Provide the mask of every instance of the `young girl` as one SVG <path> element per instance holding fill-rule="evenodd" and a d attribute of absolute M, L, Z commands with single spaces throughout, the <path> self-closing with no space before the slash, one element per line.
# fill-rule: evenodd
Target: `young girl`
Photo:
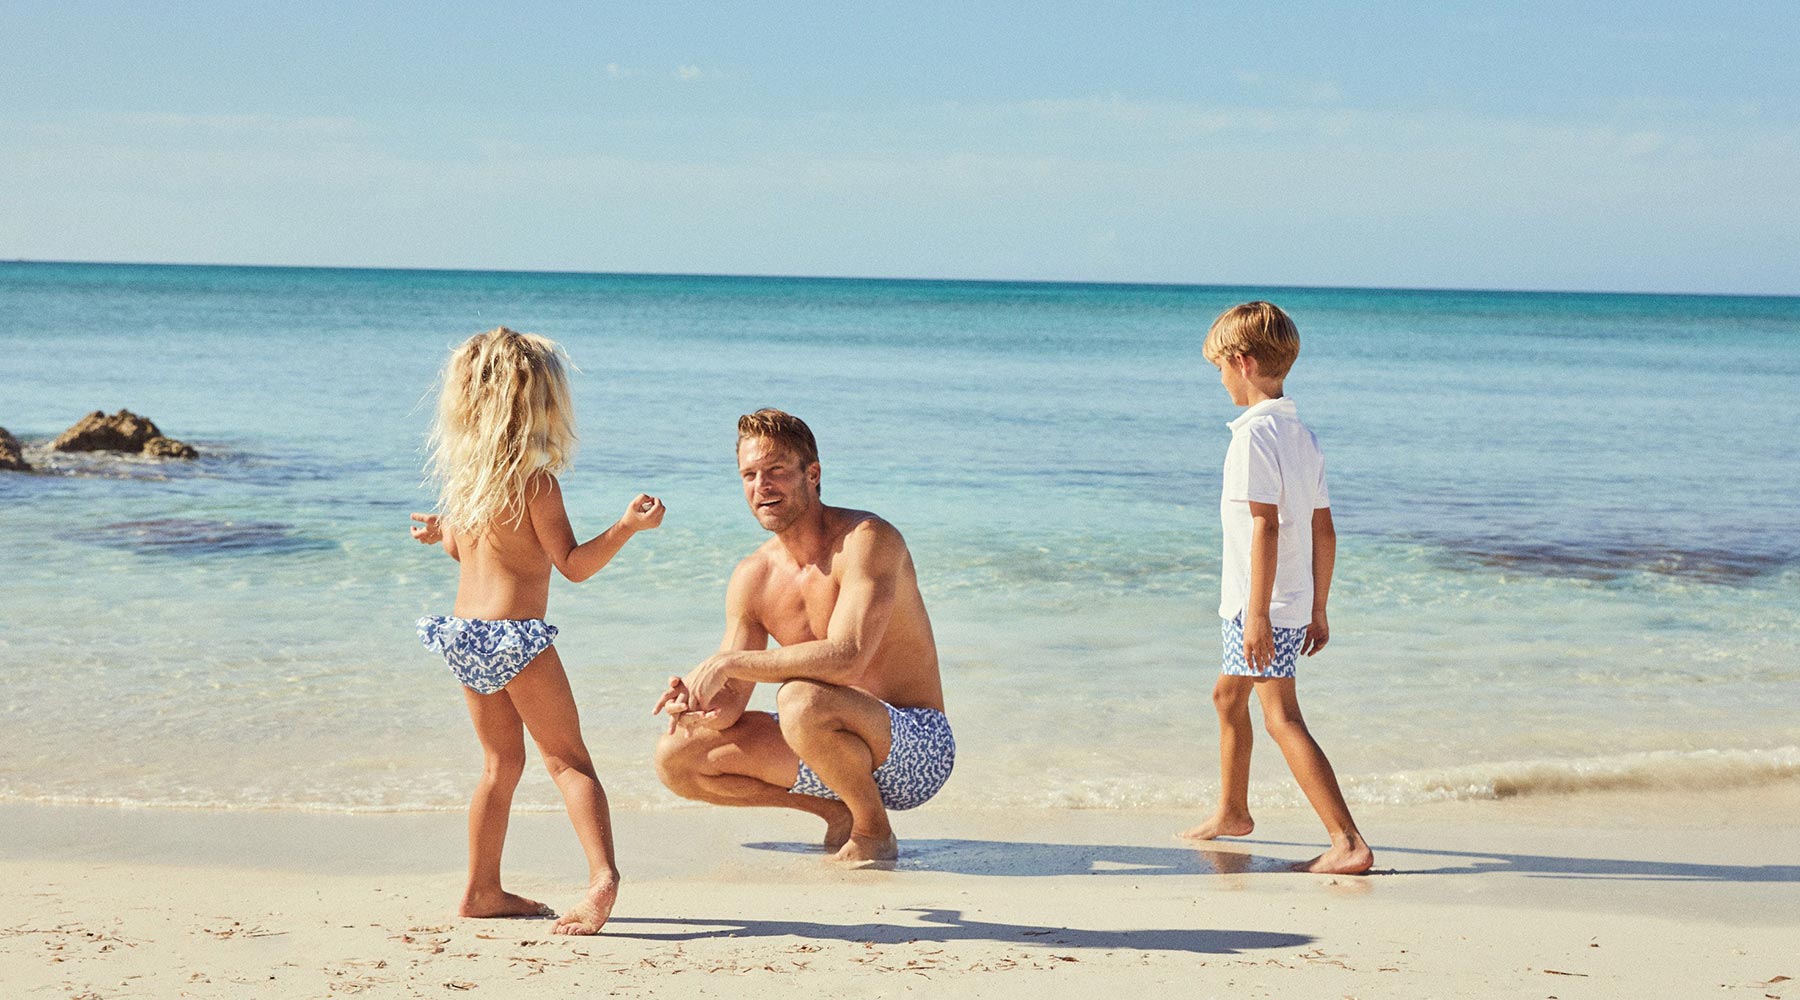
<path fill-rule="evenodd" d="M 584 581 L 606 565 L 634 533 L 659 526 L 666 510 L 656 497 L 638 494 L 616 524 L 578 546 L 554 475 L 569 466 L 576 441 L 562 349 L 548 339 L 499 328 L 472 337 L 454 351 L 443 372 L 438 414 L 431 438 L 431 472 L 441 487 L 437 514 L 412 514 L 411 534 L 423 544 L 439 543 L 461 568 L 453 615 L 424 617 L 417 625 L 421 642 L 441 655 L 458 678 L 486 761 L 469 810 L 469 874 L 458 912 L 467 917 L 554 916 L 553 910 L 502 888 L 500 866 L 511 800 L 525 763 L 524 733 L 529 731 L 560 792 L 590 865 L 589 891 L 554 925 L 556 934 L 598 933 L 614 905 L 619 881 L 607 801 L 582 738 L 573 695 L 553 642 L 559 630 L 544 622 L 552 565 L 572 582 Z"/>

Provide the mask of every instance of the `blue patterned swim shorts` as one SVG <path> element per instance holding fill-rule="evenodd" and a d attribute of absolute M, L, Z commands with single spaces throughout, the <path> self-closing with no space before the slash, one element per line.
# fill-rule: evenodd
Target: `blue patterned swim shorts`
<path fill-rule="evenodd" d="M 1306 633 L 1306 628 L 1273 628 L 1275 651 L 1273 662 L 1260 673 L 1248 667 L 1244 653 L 1243 619 L 1241 614 L 1222 622 L 1223 656 L 1221 673 L 1225 675 L 1267 678 L 1294 678 L 1297 661 Z"/>
<path fill-rule="evenodd" d="M 923 804 L 935 795 L 950 777 L 955 762 L 955 741 L 945 713 L 928 707 L 898 708 L 884 703 L 890 718 L 891 749 L 886 759 L 873 773 L 885 809 L 906 810 Z M 840 798 L 802 760 L 796 781 L 790 792 L 835 800 Z M 772 713 L 778 721 L 779 713 Z"/>
<path fill-rule="evenodd" d="M 512 620 L 489 620 L 428 615 L 417 622 L 417 632 L 422 644 L 444 656 L 447 666 L 462 684 L 484 695 L 498 692 L 534 659 L 552 645 L 559 630 L 540 619 Z"/>

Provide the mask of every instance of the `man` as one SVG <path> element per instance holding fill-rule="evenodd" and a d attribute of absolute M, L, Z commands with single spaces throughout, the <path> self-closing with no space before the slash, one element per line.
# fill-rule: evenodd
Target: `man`
<path fill-rule="evenodd" d="M 719 651 L 681 678 L 672 678 L 654 710 L 670 715 L 670 727 L 655 751 L 659 776 L 672 791 L 687 798 L 725 805 L 787 807 L 811 813 L 826 821 L 825 847 L 838 861 L 891 861 L 899 852 L 887 811 L 920 805 L 939 791 L 954 765 L 954 740 L 943 710 L 943 695 L 934 638 L 906 543 L 893 527 L 872 513 L 823 505 L 820 499 L 821 468 L 813 435 L 802 420 L 779 410 L 764 409 L 740 418 L 737 453 L 744 494 L 754 516 L 774 536 L 736 566 L 727 591 L 727 628 Z M 779 683 L 776 714 L 744 711 L 756 683 Z"/>

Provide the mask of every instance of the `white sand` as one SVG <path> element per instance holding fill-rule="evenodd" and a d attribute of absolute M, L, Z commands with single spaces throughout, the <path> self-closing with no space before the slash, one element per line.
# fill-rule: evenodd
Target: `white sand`
<path fill-rule="evenodd" d="M 1263 814 L 1256 835 L 1196 852 L 1169 836 L 1194 817 L 1148 812 L 1067 811 L 996 814 L 921 810 L 898 821 L 907 855 L 898 871 L 839 871 L 803 848 L 815 831 L 801 815 L 699 808 L 621 814 L 616 820 L 626 885 L 613 921 L 599 938 L 552 938 L 547 921 L 469 921 L 448 915 L 460 883 L 463 819 L 455 814 L 349 816 L 0 806 L 0 997 L 650 996 L 1043 996 L 1326 997 L 1800 997 L 1800 925 L 1800 783 L 1714 793 L 1626 793 L 1361 810 L 1380 875 L 1339 879 L 1274 871 L 1321 848 L 1317 823 L 1304 811 Z M 509 841 L 510 888 L 557 905 L 569 900 L 584 874 L 573 836 L 560 814 L 517 815 Z"/>

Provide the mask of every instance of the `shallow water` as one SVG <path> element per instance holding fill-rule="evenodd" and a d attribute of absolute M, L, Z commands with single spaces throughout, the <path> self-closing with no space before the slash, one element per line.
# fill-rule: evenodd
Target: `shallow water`
<path fill-rule="evenodd" d="M 731 459 L 735 416 L 775 404 L 807 417 L 821 440 L 827 501 L 877 510 L 908 536 L 937 629 L 961 754 L 945 798 L 961 804 L 1202 805 L 1216 790 L 1216 739 L 1208 695 L 1217 664 L 1217 471 L 1234 411 L 1198 350 L 1207 323 L 1225 305 L 1268 296 L 1294 313 L 1306 347 L 1287 388 L 1325 445 L 1341 545 L 1329 650 L 1302 665 L 1301 702 L 1354 800 L 1411 801 L 1571 788 L 1759 782 L 1800 772 L 1800 727 L 1790 711 L 1800 674 L 1800 505 L 1800 299 L 0 264 L 0 355 L 9 358 L 0 422 L 25 441 L 40 474 L 0 476 L 1 799 L 336 809 L 461 808 L 478 758 L 453 682 L 411 634 L 413 619 L 451 603 L 453 564 L 406 537 L 407 512 L 426 508 L 420 453 L 435 370 L 454 340 L 500 322 L 560 339 L 582 369 L 574 388 L 585 448 L 564 486 L 578 531 L 600 531 L 640 488 L 665 496 L 670 517 L 589 584 L 555 586 L 551 612 L 608 792 L 627 807 L 671 804 L 648 770 L 654 692 L 716 646 L 726 574 L 763 536 L 743 508 Z M 42 445 L 88 410 L 124 405 L 203 451 L 193 464 L 45 453 Z M 1260 802 L 1298 801 L 1266 740 L 1252 787 Z M 554 791 L 534 776 L 520 802 L 555 809 Z"/>

